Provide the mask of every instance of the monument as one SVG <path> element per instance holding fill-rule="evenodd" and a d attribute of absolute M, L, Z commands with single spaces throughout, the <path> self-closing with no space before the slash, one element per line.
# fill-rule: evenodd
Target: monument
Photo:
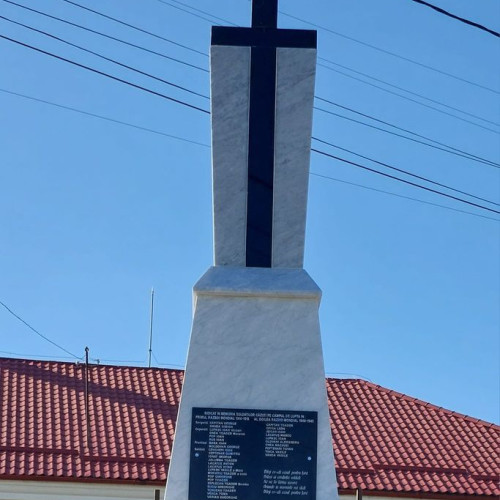
<path fill-rule="evenodd" d="M 165 497 L 169 500 L 279 500 L 297 496 L 309 500 L 336 500 L 337 493 L 318 314 L 321 291 L 303 268 L 303 261 L 316 59 L 316 31 L 277 29 L 278 0 L 252 0 L 252 28 L 213 27 L 211 49 L 211 84 L 213 175 L 214 264 L 194 287 L 193 320 L 190 344 Z"/>

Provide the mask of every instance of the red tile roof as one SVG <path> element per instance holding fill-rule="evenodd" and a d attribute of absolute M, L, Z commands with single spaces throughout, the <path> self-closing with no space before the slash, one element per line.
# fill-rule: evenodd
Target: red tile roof
<path fill-rule="evenodd" d="M 163 484 L 166 479 L 183 376 L 182 370 L 94 365 L 89 369 L 90 450 L 86 447 L 85 384 L 85 366 L 81 364 L 0 358 L 0 479 L 85 480 Z M 402 496 L 432 496 L 437 494 L 498 496 L 500 471 L 499 447 L 500 427 L 446 410 L 361 380 L 327 379 L 327 385 L 338 482 L 341 493 L 360 488 L 366 492 Z"/>

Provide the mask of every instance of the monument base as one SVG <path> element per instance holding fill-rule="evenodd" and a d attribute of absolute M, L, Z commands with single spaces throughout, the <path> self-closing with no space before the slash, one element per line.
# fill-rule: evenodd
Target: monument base
<path fill-rule="evenodd" d="M 313 500 L 336 500 L 337 492 L 318 313 L 321 291 L 307 273 L 301 269 L 211 267 L 194 287 L 194 314 L 190 344 L 165 497 L 166 500 L 189 500 L 190 464 L 193 459 L 192 424 L 193 407 L 201 419 L 206 418 L 207 409 L 239 409 L 268 411 L 259 421 L 271 420 L 279 409 L 285 417 L 308 412 L 317 413 L 317 444 L 316 483 L 313 491 L 308 491 L 297 482 L 289 482 L 292 493 Z M 282 498 L 288 495 L 285 487 L 255 494 L 255 485 L 244 486 L 250 481 L 240 467 L 238 474 L 241 494 L 233 497 L 241 500 L 250 495 L 251 500 Z M 226 468 L 220 479 L 211 477 L 212 499 L 219 498 L 216 483 L 232 479 L 232 472 Z M 291 438 L 278 437 L 282 445 L 293 451 L 293 432 L 298 431 L 299 425 L 287 424 Z M 198 444 L 202 454 L 211 446 L 202 439 Z M 238 430 L 234 435 L 245 435 L 235 420 L 230 428 Z M 232 461 L 237 469 L 240 452 L 235 452 Z M 280 479 L 280 484 L 284 478 L 274 471 L 270 481 Z M 279 463 L 286 464 L 286 449 Z M 207 429 L 200 425 L 196 430 L 201 432 Z M 233 454 L 234 446 L 224 453 Z M 192 498 L 190 500 L 208 500 L 205 498 Z M 271 457 L 279 447 L 269 452 Z M 276 432 L 286 436 L 277 428 Z"/>

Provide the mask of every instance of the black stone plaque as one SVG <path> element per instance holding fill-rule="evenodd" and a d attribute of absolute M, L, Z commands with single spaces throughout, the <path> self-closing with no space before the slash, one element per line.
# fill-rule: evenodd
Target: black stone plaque
<path fill-rule="evenodd" d="M 204 408 L 193 408 L 189 483 L 189 500 L 281 500 L 300 497 L 309 500 L 316 499 L 317 436 L 317 412 Z"/>

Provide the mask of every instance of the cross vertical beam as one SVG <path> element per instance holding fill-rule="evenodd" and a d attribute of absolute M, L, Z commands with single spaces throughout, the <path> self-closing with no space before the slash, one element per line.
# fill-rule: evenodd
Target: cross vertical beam
<path fill-rule="evenodd" d="M 239 212 L 241 204 L 237 205 L 238 215 L 226 218 L 239 224 L 243 214 L 246 220 L 245 228 L 241 228 L 243 233 L 237 232 L 239 242 L 236 255 L 228 252 L 225 256 L 228 260 L 247 267 L 271 268 L 274 264 L 273 252 L 278 252 L 273 246 L 276 242 L 273 233 L 276 229 L 275 199 L 276 195 L 275 176 L 275 163 L 276 153 L 275 139 L 276 131 L 277 61 L 281 53 L 278 49 L 316 49 L 317 39 L 315 31 L 277 29 L 278 0 L 252 0 L 252 28 L 212 27 L 212 46 L 249 47 L 250 53 L 248 108 L 248 144 L 245 209 L 245 213 Z M 224 207 L 225 213 L 230 213 L 231 207 Z M 279 234 L 283 235 L 283 229 L 280 225 Z M 280 248 L 281 255 L 288 250 Z M 221 242 L 216 239 L 216 247 Z M 239 239 L 244 235 L 245 241 Z M 231 203 L 235 200 L 229 198 Z"/>
<path fill-rule="evenodd" d="M 246 249 L 246 267 L 272 267 L 272 235 L 273 213 L 274 168 L 275 96 L 276 78 L 276 47 L 251 47 L 251 71 L 249 129 L 247 226 Z M 277 29 L 278 0 L 252 0 L 252 29 Z"/>
<path fill-rule="evenodd" d="M 252 5 L 252 28 L 277 28 L 278 4 L 278 0 L 253 0 Z"/>
<path fill-rule="evenodd" d="M 276 70 L 276 47 L 251 47 L 251 73 L 250 96 L 249 129 L 248 180 L 246 257 L 246 267 L 272 267 L 272 235 L 273 213 L 274 169 L 275 104 Z"/>

